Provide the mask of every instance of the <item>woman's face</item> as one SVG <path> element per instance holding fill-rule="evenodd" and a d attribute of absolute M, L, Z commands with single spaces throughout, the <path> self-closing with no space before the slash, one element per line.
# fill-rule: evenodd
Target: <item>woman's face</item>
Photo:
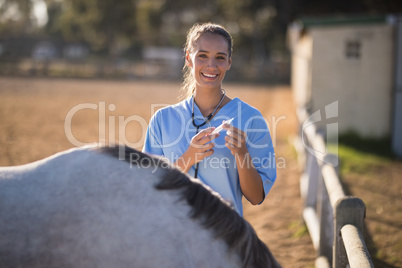
<path fill-rule="evenodd" d="M 226 71 L 230 69 L 231 63 L 231 59 L 229 55 L 229 49 L 227 40 L 221 35 L 210 33 L 204 33 L 198 39 L 193 50 L 187 53 L 186 58 L 186 64 L 192 68 L 192 74 L 196 81 L 196 87 L 201 88 L 220 89 L 225 75 Z"/>

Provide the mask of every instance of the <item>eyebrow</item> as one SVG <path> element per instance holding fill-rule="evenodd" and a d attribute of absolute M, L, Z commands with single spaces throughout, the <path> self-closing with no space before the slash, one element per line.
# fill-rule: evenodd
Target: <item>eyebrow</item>
<path fill-rule="evenodd" d="M 201 50 L 199 50 L 198 53 L 209 53 L 209 51 Z M 216 53 L 219 54 L 227 56 L 227 53 L 221 52 Z"/>

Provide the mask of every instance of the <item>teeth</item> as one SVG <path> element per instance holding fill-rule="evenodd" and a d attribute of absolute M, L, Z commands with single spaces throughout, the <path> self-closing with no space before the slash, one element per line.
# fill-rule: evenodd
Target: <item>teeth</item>
<path fill-rule="evenodd" d="M 215 75 L 207 74 L 203 73 L 204 76 L 211 78 L 213 78 L 217 76 L 215 73 Z"/>

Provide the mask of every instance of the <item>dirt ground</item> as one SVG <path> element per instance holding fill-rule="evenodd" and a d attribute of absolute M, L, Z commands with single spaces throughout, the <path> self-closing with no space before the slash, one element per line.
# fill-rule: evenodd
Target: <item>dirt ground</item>
<path fill-rule="evenodd" d="M 344 189 L 349 193 L 362 199 L 366 206 L 366 219 L 365 240 L 375 267 L 384 268 L 402 268 L 402 262 L 402 182 L 401 178 L 402 170 L 402 160 L 393 160 L 388 163 L 374 164 L 366 169 L 364 176 L 355 172 L 350 172 L 342 178 Z"/>
<path fill-rule="evenodd" d="M 168 104 L 177 102 L 179 83 L 130 81 L 110 81 L 10 78 L 0 78 L 0 166 L 25 164 L 75 146 L 78 142 L 82 143 L 97 142 L 112 139 L 124 134 L 129 144 L 137 148 L 141 148 L 147 124 L 154 110 Z M 261 239 L 266 243 L 283 267 L 314 267 L 315 253 L 309 236 L 305 231 L 301 218 L 302 203 L 299 191 L 299 180 L 300 172 L 297 165 L 295 152 L 288 142 L 297 132 L 297 121 L 289 87 L 275 87 L 235 84 L 224 84 L 229 97 L 238 97 L 259 109 L 267 120 L 269 125 L 276 152 L 278 176 L 277 182 L 262 205 L 253 206 L 244 201 L 244 217 L 253 225 Z M 106 130 L 106 136 L 99 135 L 99 129 Z M 66 117 L 71 119 L 71 128 L 67 123 Z M 129 122 L 124 120 L 129 118 L 134 119 Z"/>

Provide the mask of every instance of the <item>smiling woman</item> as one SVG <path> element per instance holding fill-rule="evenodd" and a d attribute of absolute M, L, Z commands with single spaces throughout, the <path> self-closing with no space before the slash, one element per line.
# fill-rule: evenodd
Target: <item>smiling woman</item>
<path fill-rule="evenodd" d="M 222 86 L 226 72 L 230 70 L 232 62 L 232 38 L 225 28 L 220 25 L 209 23 L 195 25 L 189 30 L 185 47 L 184 83 L 182 88 L 185 92 L 186 99 L 179 103 L 159 110 L 153 116 L 148 127 L 143 151 L 165 157 L 183 171 L 199 179 L 217 192 L 225 199 L 231 203 L 236 211 L 242 216 L 243 210 L 242 199 L 243 195 L 254 205 L 260 204 L 271 189 L 276 179 L 275 156 L 272 142 L 265 119 L 258 110 L 237 98 L 232 98 L 228 96 Z M 222 127 L 226 132 L 213 131 L 222 124 L 222 120 L 232 119 L 231 123 L 225 123 Z"/>
<path fill-rule="evenodd" d="M 187 35 L 187 41 L 185 45 L 186 59 L 186 63 L 183 68 L 184 74 L 184 82 L 182 88 L 183 93 L 183 97 L 190 97 L 194 93 L 195 89 L 195 81 L 192 72 L 191 66 L 188 65 L 188 57 L 189 52 L 194 52 L 195 47 L 199 45 L 201 35 L 204 33 L 211 33 L 216 35 L 214 36 L 223 38 L 224 42 L 222 50 L 218 52 L 228 59 L 229 59 L 231 65 L 231 58 L 233 50 L 233 42 L 232 38 L 228 32 L 222 27 L 218 25 L 210 24 L 194 25 L 189 31 Z"/>
<path fill-rule="evenodd" d="M 205 33 L 198 41 L 193 49 L 186 52 L 186 65 L 190 67 L 192 71 L 192 75 L 194 78 L 198 87 L 207 90 L 217 91 L 214 89 L 221 85 L 226 73 L 230 69 L 231 63 L 231 58 L 228 52 L 228 43 L 224 37 L 211 33 Z M 193 92 L 197 94 L 201 92 Z"/>

